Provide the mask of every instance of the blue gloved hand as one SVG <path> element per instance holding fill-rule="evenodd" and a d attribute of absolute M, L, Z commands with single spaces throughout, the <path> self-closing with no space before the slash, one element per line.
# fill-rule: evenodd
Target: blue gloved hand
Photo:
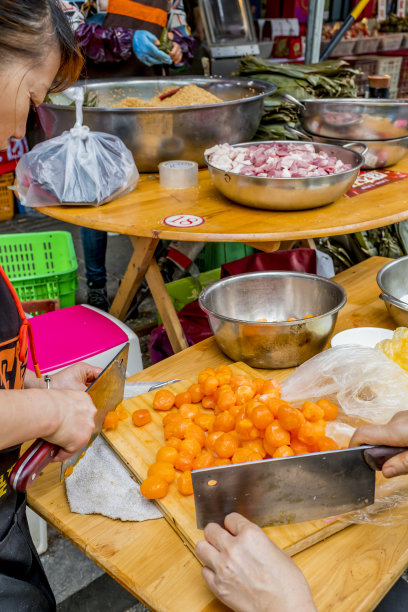
<path fill-rule="evenodd" d="M 148 66 L 156 64 L 172 64 L 172 61 L 169 55 L 158 49 L 154 41 L 158 38 L 149 31 L 142 30 L 138 30 L 134 33 L 132 44 L 134 53 L 140 61 Z"/>

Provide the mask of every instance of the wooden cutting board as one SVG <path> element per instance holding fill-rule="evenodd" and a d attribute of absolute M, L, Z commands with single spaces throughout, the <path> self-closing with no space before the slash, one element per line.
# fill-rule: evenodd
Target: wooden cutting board
<path fill-rule="evenodd" d="M 104 432 L 105 439 L 135 479 L 140 482 L 146 478 L 149 466 L 154 463 L 157 450 L 165 443 L 163 432 L 162 419 L 164 414 L 153 410 L 152 405 L 155 390 L 123 402 L 123 406 L 129 413 L 129 417 L 119 423 L 116 430 Z M 345 528 L 347 524 L 335 518 L 332 518 L 276 527 L 265 527 L 264 531 L 281 549 L 286 551 L 289 555 L 293 555 Z M 197 542 L 203 539 L 203 532 L 197 529 L 193 496 L 183 496 L 178 492 L 175 482 L 173 482 L 166 497 L 160 500 L 155 501 L 166 519 L 193 552 Z M 145 408 L 149 409 L 152 415 L 152 422 L 140 428 L 134 426 L 131 419 L 131 414 L 135 409 Z M 260 373 L 241 362 L 230 365 L 235 374 L 248 374 L 251 378 L 261 378 Z M 186 390 L 189 386 L 198 381 L 196 376 L 194 379 L 187 379 L 166 387 L 174 393 L 179 393 Z M 276 378 L 284 379 L 285 375 Z"/>

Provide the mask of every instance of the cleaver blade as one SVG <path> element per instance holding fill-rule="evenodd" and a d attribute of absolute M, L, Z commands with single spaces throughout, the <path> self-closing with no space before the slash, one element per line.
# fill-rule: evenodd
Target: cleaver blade
<path fill-rule="evenodd" d="M 366 445 L 347 449 L 322 452 L 215 467 L 192 471 L 197 527 L 202 530 L 210 521 L 223 525 L 225 516 L 236 511 L 260 526 L 291 524 L 339 515 L 373 504 L 375 492 L 375 470 L 380 470 L 387 459 L 408 450 L 404 448 Z"/>
<path fill-rule="evenodd" d="M 123 401 L 129 346 L 128 342 L 117 354 L 88 388 L 86 392 L 89 394 L 97 410 L 95 417 L 95 429 L 90 439 L 86 445 L 72 456 L 61 463 L 60 482 L 64 480 L 67 469 L 71 466 L 73 468 L 96 438 L 100 433 L 102 429 L 103 423 L 108 412 L 114 410 Z"/>

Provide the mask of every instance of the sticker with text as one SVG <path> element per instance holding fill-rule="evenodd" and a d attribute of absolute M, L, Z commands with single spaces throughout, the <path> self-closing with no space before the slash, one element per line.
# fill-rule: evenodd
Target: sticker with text
<path fill-rule="evenodd" d="M 347 197 L 354 197 L 366 192 L 383 186 L 387 184 L 407 178 L 408 174 L 400 172 L 381 170 L 373 170 L 371 171 L 361 172 L 349 191 L 344 195 Z"/>
<path fill-rule="evenodd" d="M 177 215 L 174 215 L 167 217 L 163 220 L 164 224 L 172 227 L 183 228 L 188 228 L 197 226 L 201 225 L 205 223 L 205 219 L 199 216 L 186 214 L 181 214 Z"/>

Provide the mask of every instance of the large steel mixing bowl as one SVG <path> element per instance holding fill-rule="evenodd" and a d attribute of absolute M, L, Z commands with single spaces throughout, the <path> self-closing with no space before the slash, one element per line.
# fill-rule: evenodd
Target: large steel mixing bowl
<path fill-rule="evenodd" d="M 399 326 L 408 326 L 408 304 L 400 298 L 408 296 L 408 255 L 397 259 L 385 265 L 377 274 L 377 282 L 382 293 L 380 297 L 385 303 L 387 309 L 390 315 Z"/>
<path fill-rule="evenodd" d="M 342 287 L 335 282 L 315 275 L 293 272 L 256 272 L 224 278 L 206 287 L 199 296 L 199 304 L 206 313 L 219 348 L 234 361 L 243 361 L 251 366 L 261 368 L 285 368 L 299 365 L 319 352 L 324 348 L 336 322 L 338 311 L 346 304 L 346 293 Z M 259 318 L 277 322 L 258 322 Z M 286 321 L 294 316 L 295 321 Z M 305 315 L 314 315 L 308 319 Z"/>
<path fill-rule="evenodd" d="M 204 150 L 220 142 L 234 143 L 252 138 L 258 127 L 263 111 L 263 98 L 275 92 L 276 86 L 259 80 L 240 78 L 184 77 L 142 78 L 87 81 L 87 90 L 97 93 L 99 106 L 95 108 L 83 108 L 84 122 L 91 130 L 110 133 L 119 136 L 132 152 L 139 172 L 155 172 L 161 160 L 180 159 L 195 161 L 200 165 L 204 165 Z M 137 97 L 147 101 L 168 86 L 179 87 L 193 83 L 223 99 L 221 103 L 180 107 L 130 108 L 112 108 L 112 105 L 127 97 Z M 71 129 L 75 122 L 75 109 L 71 106 L 44 103 L 38 107 L 38 115 L 41 126 L 32 136 L 37 142 L 60 135 L 63 131 Z"/>
<path fill-rule="evenodd" d="M 306 178 L 271 178 L 243 175 L 229 171 L 222 170 L 212 165 L 208 158 L 205 159 L 211 176 L 215 185 L 223 195 L 238 203 L 251 207 L 274 210 L 297 210 L 310 209 L 326 205 L 335 201 L 346 193 L 355 181 L 364 162 L 363 155 L 345 147 L 314 142 L 308 142 L 304 144 L 313 144 L 317 152 L 323 151 L 352 166 L 349 170 L 329 175 Z M 288 143 L 288 141 L 269 141 L 260 143 L 249 142 L 233 145 L 237 147 L 244 147 L 259 144 L 271 144 Z M 366 149 L 363 144 L 363 154 Z"/>
<path fill-rule="evenodd" d="M 309 99 L 298 101 L 285 93 L 285 97 L 300 107 L 300 120 L 303 127 L 309 132 L 331 138 L 340 138 L 350 140 L 380 140 L 408 136 L 408 101 L 383 99 Z"/>

